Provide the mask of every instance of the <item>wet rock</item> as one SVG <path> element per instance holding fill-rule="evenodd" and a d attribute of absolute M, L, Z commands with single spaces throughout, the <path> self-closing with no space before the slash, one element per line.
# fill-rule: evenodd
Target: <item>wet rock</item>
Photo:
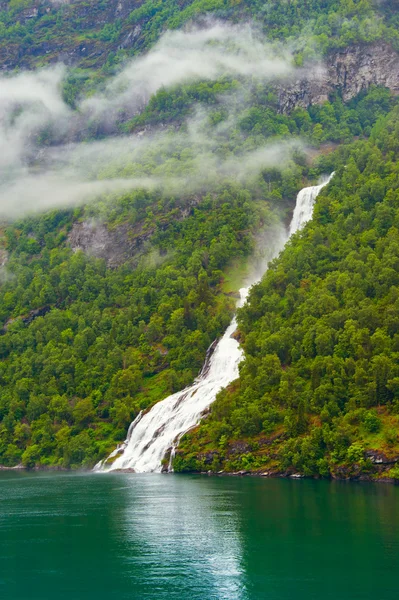
<path fill-rule="evenodd" d="M 141 32 L 141 28 L 138 24 L 136 27 L 125 36 L 123 40 L 119 46 L 119 49 L 125 49 L 131 47 L 140 34 Z"/>
<path fill-rule="evenodd" d="M 240 343 L 242 341 L 240 332 L 237 328 L 231 335 L 231 337 Z"/>
<path fill-rule="evenodd" d="M 117 473 L 124 473 L 126 474 L 131 473 L 135 473 L 135 470 L 132 468 L 126 468 L 122 469 L 116 469 L 112 472 Z"/>
<path fill-rule="evenodd" d="M 368 458 L 373 464 L 378 465 L 390 465 L 394 464 L 399 461 L 399 456 L 392 457 L 388 457 L 381 451 L 371 450 L 367 450 L 365 453 L 366 458 Z"/>
<path fill-rule="evenodd" d="M 376 481 L 379 483 L 389 483 L 397 485 L 399 485 L 399 481 L 396 479 L 389 477 L 381 477 L 375 480 Z"/>

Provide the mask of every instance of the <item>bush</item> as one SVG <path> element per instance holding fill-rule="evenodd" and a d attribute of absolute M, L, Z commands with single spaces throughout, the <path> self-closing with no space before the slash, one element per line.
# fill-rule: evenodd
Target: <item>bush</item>
<path fill-rule="evenodd" d="M 397 480 L 399 480 L 399 464 L 396 464 L 389 472 L 389 476 Z"/>
<path fill-rule="evenodd" d="M 348 448 L 347 453 L 347 459 L 352 463 L 357 463 L 363 460 L 364 458 L 364 448 L 361 443 L 357 442 L 355 442 Z"/>
<path fill-rule="evenodd" d="M 377 433 L 381 428 L 381 421 L 377 414 L 373 411 L 367 411 L 364 415 L 363 419 L 363 423 L 366 430 L 370 433 Z"/>

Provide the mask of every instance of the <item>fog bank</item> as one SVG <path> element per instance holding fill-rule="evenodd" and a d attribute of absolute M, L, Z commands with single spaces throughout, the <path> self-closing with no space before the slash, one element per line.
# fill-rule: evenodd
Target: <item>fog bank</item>
<path fill-rule="evenodd" d="M 254 176 L 267 166 L 284 167 L 294 145 L 270 143 L 261 148 L 241 150 L 237 153 L 221 150 L 236 124 L 236 104 L 243 108 L 240 98 L 228 96 L 219 100 L 227 113 L 224 121 L 216 127 L 209 126 L 209 111 L 200 106 L 179 131 L 173 130 L 138 135 L 109 137 L 101 141 L 71 143 L 78 123 L 82 124 L 90 118 L 106 124 L 113 123 L 122 110 L 140 111 L 155 91 L 191 81 L 216 80 L 222 76 L 245 78 L 249 86 L 253 77 L 260 82 L 286 76 L 292 71 L 292 60 L 288 51 L 276 51 L 249 26 L 232 26 L 211 22 L 207 27 L 166 33 L 148 54 L 132 60 L 118 75 L 109 81 L 104 91 L 82 101 L 74 113 L 62 99 L 62 86 L 67 71 L 61 66 L 39 71 L 0 77 L 0 218 L 7 219 L 52 208 L 73 206 L 104 194 L 121 192 L 139 188 L 158 188 L 174 194 L 185 194 L 210 189 L 226 177 L 240 182 Z M 52 139 L 52 145 L 45 144 L 48 139 Z"/>

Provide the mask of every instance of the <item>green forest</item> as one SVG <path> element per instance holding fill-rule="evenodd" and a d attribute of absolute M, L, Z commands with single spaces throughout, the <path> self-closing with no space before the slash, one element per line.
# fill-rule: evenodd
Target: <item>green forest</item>
<path fill-rule="evenodd" d="M 282 253 L 270 266 L 263 280 L 251 289 L 248 305 L 238 311 L 239 329 L 246 357 L 240 368 L 240 379 L 229 389 L 220 394 L 209 416 L 194 434 L 188 435 L 182 442 L 175 466 L 176 470 L 268 470 L 297 472 L 310 476 L 361 476 L 375 472 L 375 461 L 379 451 L 384 453 L 386 464 L 394 464 L 399 450 L 399 311 L 398 265 L 399 255 L 399 156 L 398 151 L 399 111 L 395 108 L 389 115 L 378 120 L 369 139 L 342 146 L 334 153 L 318 161 L 326 172 L 336 171 L 333 179 L 319 196 L 312 221 L 291 239 Z M 399 474 L 393 466 L 391 476 Z"/>
<path fill-rule="evenodd" d="M 274 86 L 252 77 L 225 75 L 213 80 L 205 78 L 161 87 L 135 115 L 121 113 L 113 133 L 122 141 L 146 131 L 163 132 L 159 142 L 121 161 L 95 162 L 89 168 L 99 181 L 111 177 L 202 178 L 201 185 L 181 191 L 158 187 L 103 193 L 84 206 L 56 209 L 0 223 L 0 255 L 8 258 L 0 270 L 0 464 L 5 467 L 89 469 L 122 442 L 133 419 L 162 399 L 192 383 L 199 372 L 210 344 L 222 335 L 234 313 L 239 290 L 259 256 L 259 235 L 266 238 L 278 223 L 288 224 L 299 190 L 335 170 L 334 178 L 318 197 L 313 220 L 293 238 L 250 293 L 248 303 L 238 311 L 238 336 L 245 353 L 238 380 L 219 394 L 208 415 L 196 429 L 182 438 L 173 465 L 174 471 L 242 471 L 326 477 L 398 477 L 399 435 L 399 204 L 399 107 L 397 97 L 387 88 L 371 85 L 346 103 L 339 88 L 323 103 L 282 113 Z M 209 17 L 235 24 L 252 22 L 274 46 L 289 43 L 296 68 L 341 48 L 382 40 L 399 52 L 397 5 L 393 0 L 376 4 L 369 0 L 249 1 L 240 0 L 148 1 L 126 3 L 120 16 L 113 2 L 50 3 L 45 0 L 0 0 L 0 57 L 10 78 L 21 70 L 38 69 L 64 60 L 68 66 L 60 93 L 72 114 L 80 119 L 79 100 L 96 95 L 130 59 L 150 50 L 166 30 L 175 30 Z M 102 222 L 112 240 L 123 232 L 133 251 L 116 265 L 71 246 L 71 235 L 81 224 Z M 223 172 L 225 162 L 236 164 L 268 143 L 287 143 L 300 140 L 284 164 L 265 167 L 245 178 Z M 111 139 L 104 123 L 94 118 L 81 127 L 82 144 Z M 59 133 L 49 127 L 36 132 L 33 141 L 39 152 L 57 148 Z M 190 119 L 196 119 L 202 139 L 192 142 L 189 133 Z M 197 168 L 211 155 L 216 161 L 205 177 Z"/>

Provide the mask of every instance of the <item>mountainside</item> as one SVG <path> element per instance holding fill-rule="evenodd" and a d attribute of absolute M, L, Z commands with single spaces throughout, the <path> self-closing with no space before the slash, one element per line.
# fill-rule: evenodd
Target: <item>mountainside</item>
<path fill-rule="evenodd" d="M 357 42 L 371 42 L 379 38 L 399 48 L 397 25 L 397 2 L 393 0 L 375 4 L 367 0 L 360 2 L 344 0 L 312 0 L 308 2 L 283 3 L 275 0 L 265 3 L 255 0 L 116 0 L 98 2 L 93 0 L 52 2 L 48 0 L 1 0 L 0 5 L 0 59 L 3 69 L 30 68 L 59 61 L 84 69 L 111 68 L 133 54 L 141 52 L 152 46 L 164 31 L 176 29 L 193 20 L 208 16 L 239 22 L 255 20 L 269 39 L 295 39 L 296 47 L 302 53 L 298 60 L 320 51 L 325 53 L 330 49 L 341 48 Z"/>
<path fill-rule="evenodd" d="M 239 336 L 246 354 L 239 380 L 222 393 L 198 429 L 183 439 L 174 462 L 175 470 L 246 470 L 342 476 L 396 475 L 394 466 L 399 455 L 397 408 L 396 246 L 397 94 L 399 87 L 397 2 L 314 1 L 289 3 L 234 0 L 70 2 L 0 1 L 0 61 L 4 74 L 0 83 L 0 206 L 2 219 L 0 257 L 0 464 L 7 466 L 91 467 L 124 439 L 131 420 L 156 402 L 190 384 L 200 370 L 209 346 L 224 332 L 233 314 L 239 287 L 263 271 L 274 238 L 287 224 L 299 189 L 335 169 L 336 176 L 317 202 L 314 221 L 291 241 L 239 312 Z"/>
<path fill-rule="evenodd" d="M 190 434 L 182 442 L 175 468 L 179 470 L 193 469 L 266 470 L 269 474 L 300 473 L 307 475 L 362 478 L 396 476 L 399 456 L 398 417 L 399 347 L 398 278 L 399 243 L 398 164 L 398 138 L 399 114 L 397 110 L 376 125 L 369 141 L 357 142 L 341 149 L 324 161 L 324 165 L 334 165 L 336 172 L 327 189 L 320 194 L 311 223 L 289 243 L 280 257 L 272 264 L 262 282 L 252 288 L 248 304 L 239 313 L 239 326 L 246 355 L 238 382 L 220 395 L 207 419 L 195 434 Z"/>

